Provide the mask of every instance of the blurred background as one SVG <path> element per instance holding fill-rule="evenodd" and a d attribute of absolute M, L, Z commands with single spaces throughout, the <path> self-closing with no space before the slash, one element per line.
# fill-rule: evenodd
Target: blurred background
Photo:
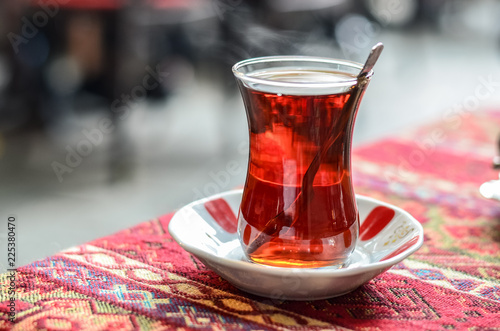
<path fill-rule="evenodd" d="M 231 65 L 243 59 L 260 56 L 294 54 L 334 57 L 364 62 L 372 45 L 381 40 L 385 48 L 359 112 L 354 137 L 355 146 L 388 136 L 400 134 L 427 122 L 446 119 L 460 113 L 500 108 L 500 2 L 491 0 L 158 0 L 1 0 L 0 5 L 0 223 L 0 240 L 5 243 L 8 215 L 15 215 L 18 223 L 17 252 L 20 266 L 64 249 L 98 238 L 172 211 L 194 200 L 244 184 L 248 149 L 247 125 L 243 106 L 231 72 Z"/>

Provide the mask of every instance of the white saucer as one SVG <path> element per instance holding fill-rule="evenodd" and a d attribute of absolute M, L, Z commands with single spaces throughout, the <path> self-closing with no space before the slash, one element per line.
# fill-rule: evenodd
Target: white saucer
<path fill-rule="evenodd" d="M 419 222 L 404 210 L 368 197 L 356 195 L 361 227 L 359 240 L 347 266 L 341 269 L 329 267 L 311 269 L 303 268 L 285 268 L 265 266 L 251 262 L 245 257 L 236 233 L 237 225 L 237 215 L 243 190 L 236 190 L 215 195 L 192 203 L 179 210 L 170 221 L 169 232 L 182 248 L 194 255 L 209 268 L 240 289 L 261 296 L 283 300 L 318 300 L 342 295 L 352 291 L 404 259 L 420 248 L 423 243 L 423 229 Z"/>

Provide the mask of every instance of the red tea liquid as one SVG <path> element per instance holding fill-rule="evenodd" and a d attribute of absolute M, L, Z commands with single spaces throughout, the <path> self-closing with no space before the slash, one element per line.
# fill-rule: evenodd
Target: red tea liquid
<path fill-rule="evenodd" d="M 350 155 L 351 137 L 356 111 L 346 111 L 344 106 L 351 96 L 350 92 L 330 95 L 299 95 L 259 91 L 240 85 L 248 116 L 250 133 L 250 148 L 249 167 L 239 214 L 239 233 L 242 244 L 249 258 L 258 263 L 286 267 L 318 267 L 343 264 L 353 250 L 358 233 L 358 213 L 350 176 Z M 330 79 L 332 75 L 341 75 L 339 79 L 345 79 L 345 75 L 334 72 L 296 71 L 265 73 L 267 79 L 300 81 Z M 314 160 L 323 149 L 325 153 L 320 158 L 319 168 L 307 177 L 313 180 L 307 186 L 304 182 L 304 177 Z M 337 138 L 332 142 L 332 135 Z"/>

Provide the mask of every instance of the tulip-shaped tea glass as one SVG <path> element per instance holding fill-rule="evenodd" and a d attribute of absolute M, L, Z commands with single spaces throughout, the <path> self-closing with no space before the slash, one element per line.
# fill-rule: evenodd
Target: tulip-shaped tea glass
<path fill-rule="evenodd" d="M 350 158 L 353 127 L 360 101 L 372 75 L 372 70 L 361 78 L 357 77 L 363 66 L 358 63 L 326 58 L 291 56 L 276 56 L 250 59 L 237 63 L 233 68 L 245 105 L 249 128 L 250 144 L 248 171 L 238 218 L 238 228 L 240 240 L 247 257 L 256 263 L 284 267 L 303 267 L 344 266 L 353 251 L 358 237 L 359 217 L 351 180 L 351 162 Z"/>

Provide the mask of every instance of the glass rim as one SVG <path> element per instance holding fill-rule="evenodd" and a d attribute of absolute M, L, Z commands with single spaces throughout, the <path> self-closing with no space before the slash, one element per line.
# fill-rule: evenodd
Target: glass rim
<path fill-rule="evenodd" d="M 286 55 L 282 56 L 269 56 L 252 58 L 240 61 L 232 67 L 232 71 L 235 77 L 244 81 L 258 84 L 262 84 L 281 87 L 294 87 L 329 88 L 353 86 L 357 83 L 357 77 L 340 82 L 301 82 L 279 81 L 251 76 L 241 71 L 240 69 L 251 64 L 256 64 L 278 62 L 289 61 L 317 63 L 341 65 L 357 69 L 361 71 L 363 67 L 362 63 L 346 60 L 333 58 L 309 56 L 303 56 Z M 373 69 L 365 76 L 370 79 L 373 74 Z"/>

